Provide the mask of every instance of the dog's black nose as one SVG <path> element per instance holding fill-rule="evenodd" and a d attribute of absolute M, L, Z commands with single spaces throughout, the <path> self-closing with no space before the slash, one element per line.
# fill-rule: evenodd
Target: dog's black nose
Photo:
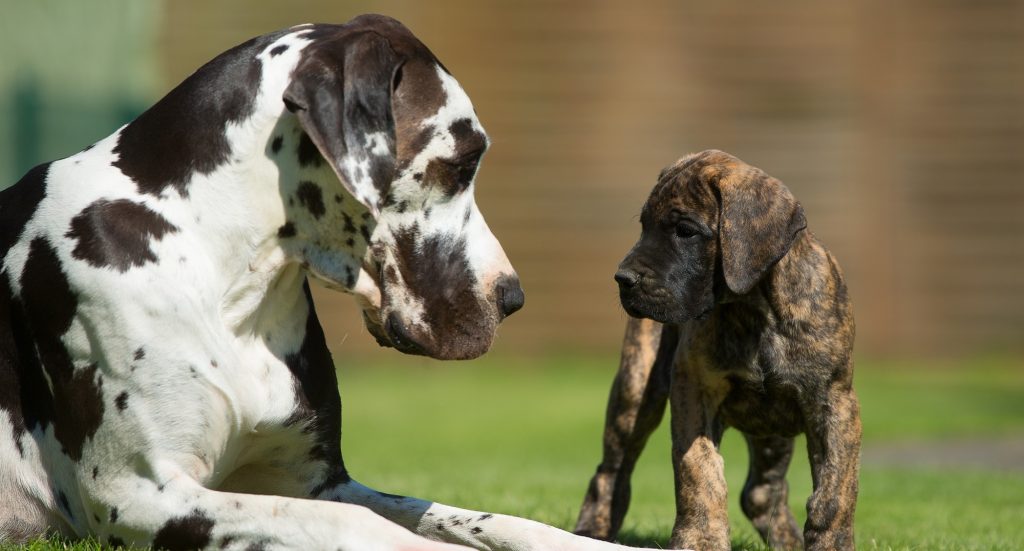
<path fill-rule="evenodd" d="M 614 278 L 620 287 L 620 288 L 627 289 L 633 288 L 639 282 L 639 276 L 637 273 L 627 269 L 620 269 L 615 273 Z"/>
<path fill-rule="evenodd" d="M 523 308 L 525 300 L 525 296 L 517 277 L 511 277 L 505 276 L 500 279 L 496 285 L 496 293 L 499 310 L 504 318 Z"/>

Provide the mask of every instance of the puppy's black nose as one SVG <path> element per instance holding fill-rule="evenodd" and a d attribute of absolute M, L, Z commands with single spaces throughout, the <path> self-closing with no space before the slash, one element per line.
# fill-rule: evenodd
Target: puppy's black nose
<path fill-rule="evenodd" d="M 496 285 L 496 293 L 499 311 L 501 312 L 503 318 L 508 316 L 521 309 L 525 301 L 525 296 L 517 277 L 510 277 L 506 276 L 499 279 Z"/>
<path fill-rule="evenodd" d="M 639 276 L 637 273 L 627 269 L 620 269 L 615 273 L 614 278 L 620 287 L 620 288 L 627 289 L 633 288 L 639 282 Z"/>

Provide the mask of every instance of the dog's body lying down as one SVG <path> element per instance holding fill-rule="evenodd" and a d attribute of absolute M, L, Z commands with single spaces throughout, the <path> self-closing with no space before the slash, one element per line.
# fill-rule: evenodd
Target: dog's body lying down
<path fill-rule="evenodd" d="M 742 430 L 750 451 L 750 473 L 741 494 L 742 509 L 772 547 L 823 550 L 852 549 L 861 428 L 858 402 L 852 387 L 854 322 L 845 284 L 835 259 L 807 230 L 803 209 L 781 182 L 721 151 L 707 151 L 686 157 L 663 171 L 641 214 L 642 236 L 616 272 L 622 304 L 630 315 L 621 362 L 608 404 L 603 460 L 591 482 L 578 521 L 576 532 L 600 538 L 612 538 L 621 526 L 630 498 L 629 477 L 642 448 L 670 402 L 677 513 L 670 546 L 727 551 L 730 547 L 723 462 L 717 448 L 725 427 Z M 814 486 L 802 535 L 788 507 L 785 473 L 793 453 L 794 435 L 806 433 Z"/>

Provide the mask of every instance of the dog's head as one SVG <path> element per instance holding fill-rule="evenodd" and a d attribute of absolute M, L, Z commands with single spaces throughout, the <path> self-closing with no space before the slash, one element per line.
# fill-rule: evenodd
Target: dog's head
<path fill-rule="evenodd" d="M 748 293 L 777 261 L 788 252 L 798 233 L 807 226 L 803 210 L 788 189 L 778 180 L 724 152 L 709 150 L 688 156 L 663 170 L 641 213 L 641 237 L 621 263 L 615 276 L 624 308 L 631 316 L 649 318 L 666 323 L 677 323 L 706 317 L 726 293 L 741 295 Z"/>
<path fill-rule="evenodd" d="M 283 97 L 285 107 L 294 114 L 302 134 L 296 151 L 322 157 L 334 183 L 337 191 L 296 188 L 292 204 L 309 202 L 316 208 L 294 209 L 305 217 L 282 230 L 290 238 L 306 237 L 293 248 L 315 276 L 332 286 L 353 292 L 360 300 L 366 326 L 380 343 L 403 351 L 447 360 L 477 357 L 490 347 L 498 323 L 523 305 L 523 294 L 516 274 L 474 202 L 474 178 L 489 143 L 467 95 L 434 55 L 396 20 L 380 16 L 361 16 L 342 26 L 313 26 L 301 36 L 311 42 L 304 47 Z M 354 257 L 359 261 L 355 266 L 345 263 Z"/>

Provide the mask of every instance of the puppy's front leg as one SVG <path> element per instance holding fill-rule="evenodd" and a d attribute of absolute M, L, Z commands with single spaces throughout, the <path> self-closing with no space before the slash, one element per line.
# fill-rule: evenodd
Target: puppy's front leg
<path fill-rule="evenodd" d="M 317 497 L 324 499 L 362 505 L 382 516 L 418 534 L 433 540 L 459 544 L 486 551 L 621 551 L 629 548 L 619 545 L 580 536 L 534 521 L 508 515 L 496 514 L 467 510 L 419 499 L 377 492 L 350 479 L 322 492 Z"/>
<path fill-rule="evenodd" d="M 727 494 L 723 460 L 717 449 L 724 429 L 714 414 L 720 402 L 720 393 L 714 391 L 684 365 L 678 365 L 675 371 L 670 394 L 672 448 L 677 514 L 670 543 L 671 548 L 693 548 L 702 551 L 728 551 L 730 547 L 729 527 L 727 513 Z"/>
<path fill-rule="evenodd" d="M 627 323 L 619 369 L 613 382 L 608 401 L 603 439 L 603 451 L 602 460 L 589 484 L 574 531 L 578 534 L 600 539 L 610 540 L 616 537 L 628 508 L 631 495 L 630 480 L 633 469 L 649 437 L 661 421 L 667 400 L 672 360 L 677 343 L 677 332 L 674 326 L 666 326 L 649 319 L 630 318 Z"/>
<path fill-rule="evenodd" d="M 816 412 L 808 416 L 807 446 L 812 472 L 814 490 L 807 503 L 808 515 L 804 531 L 805 544 L 808 551 L 821 551 L 832 550 L 845 551 L 854 549 L 854 515 L 858 489 L 859 453 L 861 437 L 861 426 L 858 401 L 852 388 L 848 386 L 844 388 L 833 388 L 819 405 Z"/>

